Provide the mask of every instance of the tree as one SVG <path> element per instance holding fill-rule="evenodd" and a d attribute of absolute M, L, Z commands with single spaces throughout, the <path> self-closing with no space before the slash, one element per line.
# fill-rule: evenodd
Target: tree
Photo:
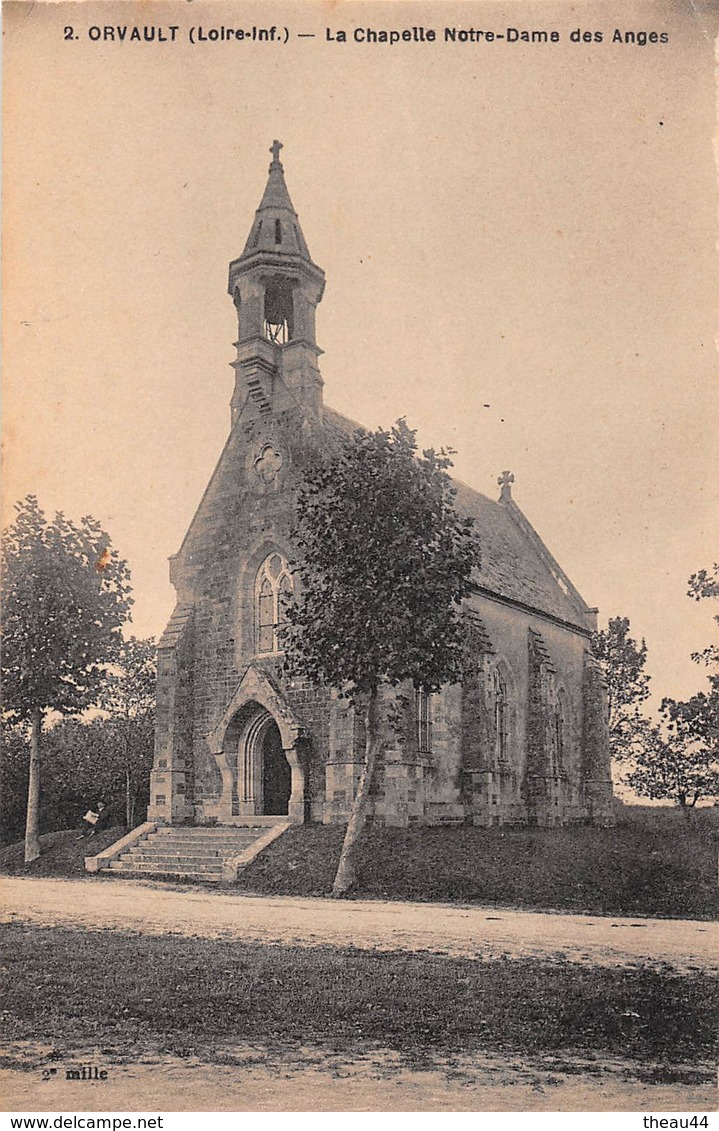
<path fill-rule="evenodd" d="M 39 809 L 41 746 L 44 722 L 49 711 L 72 716 L 96 703 L 108 664 L 115 658 L 131 602 L 128 566 L 111 547 L 110 538 L 92 517 L 83 517 L 77 525 L 58 512 L 50 522 L 32 495 L 16 505 L 17 518 L 5 533 L 2 556 L 4 704 L 10 722 L 29 724 L 31 736 L 25 854 L 27 862 L 39 857 Z"/>
<path fill-rule="evenodd" d="M 28 788 L 28 753 L 27 736 L 22 726 L 5 723 L 0 731 L 0 843 L 6 844 L 17 841 L 22 834 Z"/>
<path fill-rule="evenodd" d="M 648 738 L 650 724 L 641 711 L 640 706 L 649 696 L 649 677 L 644 671 L 647 655 L 647 646 L 643 639 L 639 645 L 630 635 L 631 626 L 628 618 L 619 616 L 609 619 L 607 628 L 595 633 L 592 640 L 593 655 L 603 663 L 606 675 L 609 715 L 609 740 L 612 757 L 618 762 L 624 761 L 643 749 Z"/>
<path fill-rule="evenodd" d="M 341 443 L 335 455 L 309 471 L 297 502 L 297 525 L 293 535 L 298 554 L 292 568 L 300 584 L 296 601 L 287 611 L 286 649 L 288 666 L 319 686 L 326 685 L 349 697 L 363 714 L 365 727 L 365 758 L 347 829 L 332 893 L 338 895 L 354 883 L 356 845 L 365 821 L 380 742 L 378 702 L 381 688 L 408 682 L 429 693 L 461 676 L 464 638 L 461 603 L 474 591 L 472 572 L 479 563 L 479 548 L 472 521 L 455 513 L 449 453 L 428 450 L 418 455 L 414 431 L 401 419 L 389 430 L 358 431 Z"/>
<path fill-rule="evenodd" d="M 719 646 L 713 644 L 701 652 L 692 654 L 694 660 L 709 667 L 709 692 L 699 692 L 684 702 L 665 697 L 660 708 L 664 728 L 652 728 L 651 741 L 636 760 L 636 769 L 628 776 L 628 782 L 638 792 L 653 799 L 670 798 L 676 801 L 687 816 L 700 799 L 719 796 Z M 713 571 L 701 570 L 690 577 L 688 595 L 697 600 L 719 597 L 719 566 L 715 562 Z"/>
<path fill-rule="evenodd" d="M 667 699 L 663 701 L 661 710 L 664 727 L 650 727 L 648 740 L 635 756 L 634 767 L 627 776 L 627 783 L 639 794 L 655 800 L 674 800 L 687 818 L 700 799 L 719 796 L 719 762 L 716 743 L 708 744 L 695 736 L 697 695 L 686 704 Z"/>
<path fill-rule="evenodd" d="M 131 636 L 121 642 L 115 662 L 107 671 L 98 703 L 116 725 L 120 738 L 122 771 L 125 789 L 125 822 L 128 829 L 133 827 L 136 798 L 151 767 L 154 737 L 156 666 L 157 647 L 154 639 L 142 640 Z"/>
<path fill-rule="evenodd" d="M 714 563 L 713 570 L 709 571 L 702 569 L 689 578 L 688 595 L 699 601 L 706 598 L 719 598 L 719 563 Z M 691 654 L 695 662 L 706 665 L 710 669 L 708 677 L 711 686 L 714 693 L 719 695 L 719 644 L 712 644 L 701 652 Z M 714 615 L 714 620 L 719 625 L 719 615 Z"/>
<path fill-rule="evenodd" d="M 719 598 L 719 563 L 714 563 L 712 570 L 701 569 L 690 577 L 688 583 L 689 587 L 688 595 L 698 600 L 710 597 Z M 715 621 L 719 622 L 719 614 L 714 617 Z"/>
<path fill-rule="evenodd" d="M 43 736 L 43 786 L 40 799 L 40 827 L 46 832 L 77 827 L 82 813 L 102 800 L 113 816 L 113 825 L 126 822 L 127 800 L 127 736 L 123 719 L 95 716 L 91 718 L 62 718 L 45 729 Z M 0 797 L 2 843 L 15 842 L 22 834 L 28 789 L 29 755 L 27 736 L 21 727 L 6 726 L 2 735 L 2 791 Z M 131 825 L 139 808 L 149 803 L 149 775 L 152 763 L 154 733 L 151 717 L 136 729 L 134 722 L 129 754 Z"/>
<path fill-rule="evenodd" d="M 675 704 L 668 708 L 673 721 L 684 727 L 692 737 L 702 742 L 714 752 L 715 758 L 719 752 L 719 644 L 711 644 L 705 650 L 692 654 L 692 659 L 708 668 L 709 691 L 699 693 L 683 704 Z M 719 599 L 719 563 L 714 563 L 713 571 L 700 570 L 690 577 L 688 595 L 697 600 L 709 598 Z M 715 614 L 713 619 L 719 626 L 719 614 Z"/>

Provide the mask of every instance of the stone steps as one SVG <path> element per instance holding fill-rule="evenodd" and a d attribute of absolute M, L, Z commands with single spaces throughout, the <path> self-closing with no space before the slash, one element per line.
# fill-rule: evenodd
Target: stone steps
<path fill-rule="evenodd" d="M 146 841 L 169 848 L 185 846 L 186 844 L 201 845 L 205 847 L 223 849 L 227 847 L 231 848 L 238 844 L 251 843 L 268 830 L 258 830 L 257 832 L 224 839 L 186 836 L 175 838 L 158 836 L 158 834 L 150 834 Z"/>
<path fill-rule="evenodd" d="M 176 836 L 164 835 L 160 832 L 150 834 L 154 840 L 169 843 L 181 843 L 186 842 L 225 845 L 237 843 L 246 840 L 252 841 L 268 830 L 264 829 L 242 830 L 236 834 L 225 836 L 208 836 L 201 832 L 196 835 L 186 832 Z"/>
<path fill-rule="evenodd" d="M 193 851 L 225 853 L 239 851 L 255 842 L 267 830 L 263 830 L 262 834 L 251 837 L 240 838 L 230 841 L 209 841 L 185 839 L 176 841 L 165 838 L 158 840 L 153 837 L 148 838 L 144 843 L 145 846 L 151 846 L 153 850 L 164 852 L 181 852 L 189 849 Z"/>
<path fill-rule="evenodd" d="M 225 854 L 221 853 L 183 852 L 172 853 L 164 852 L 155 852 L 149 849 L 133 849 L 122 856 L 122 861 L 129 864 L 138 863 L 161 863 L 166 865 L 181 864 L 221 864 Z"/>
<path fill-rule="evenodd" d="M 114 860 L 109 866 L 107 874 L 120 878 L 141 879 L 153 879 L 171 882 L 185 881 L 221 883 L 222 877 L 222 872 L 194 871 L 190 870 L 180 871 L 175 868 L 164 868 L 160 866 L 153 868 L 146 867 L 142 868 L 133 867 Z"/>
<path fill-rule="evenodd" d="M 169 841 L 198 840 L 220 842 L 233 842 L 244 837 L 253 838 L 268 830 L 266 826 L 250 826 L 224 830 L 211 830 L 200 828 L 195 830 L 191 828 L 174 828 L 164 827 L 151 834 L 155 838 Z"/>
<path fill-rule="evenodd" d="M 244 826 L 221 828 L 211 828 L 180 826 L 176 827 L 166 826 L 160 826 L 154 834 L 159 837 L 174 838 L 190 836 L 195 838 L 200 836 L 210 839 L 228 839 L 249 832 L 257 831 L 267 826 Z"/>
<path fill-rule="evenodd" d="M 264 820 L 260 824 L 214 827 L 160 827 L 127 849 L 109 863 L 108 872 L 119 877 L 150 877 L 168 880 L 178 879 L 219 882 L 223 879 L 223 863 L 239 856 L 279 823 L 285 824 L 281 818 L 271 822 Z"/>
<path fill-rule="evenodd" d="M 123 859 L 111 862 L 109 870 L 115 872 L 126 872 L 158 873 L 166 874 L 175 873 L 184 875 L 188 873 L 214 875 L 220 876 L 222 871 L 222 859 L 212 863 L 201 861 L 190 862 L 172 861 L 168 864 L 161 860 L 129 861 Z"/>

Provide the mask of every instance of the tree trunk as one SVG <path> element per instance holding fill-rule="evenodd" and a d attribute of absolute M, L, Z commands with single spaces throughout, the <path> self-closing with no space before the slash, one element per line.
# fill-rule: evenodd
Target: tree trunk
<path fill-rule="evenodd" d="M 688 797 L 684 803 L 684 815 L 689 825 L 692 826 L 696 823 L 696 805 L 701 793 L 695 793 L 694 797 L 690 801 Z"/>
<path fill-rule="evenodd" d="M 125 805 L 126 829 L 129 833 L 132 827 L 132 822 L 133 810 L 131 790 L 130 771 L 129 766 L 126 765 L 125 776 Z"/>
<path fill-rule="evenodd" d="M 682 793 L 679 797 L 679 802 L 682 813 L 687 823 L 691 823 L 692 819 L 692 808 L 687 796 Z"/>
<path fill-rule="evenodd" d="M 28 863 L 38 858 L 41 853 L 39 837 L 40 764 L 40 741 L 42 725 L 42 713 L 40 707 L 33 707 L 31 721 L 31 740 L 28 793 L 25 839 L 25 862 Z"/>
<path fill-rule="evenodd" d="M 125 773 L 125 806 L 126 828 L 127 832 L 131 831 L 132 825 L 133 811 L 134 807 L 132 799 L 131 788 L 131 773 L 129 751 L 130 742 L 129 737 L 129 720 L 125 726 L 124 749 Z"/>
<path fill-rule="evenodd" d="M 376 688 L 370 693 L 365 714 L 365 729 L 366 735 L 365 760 L 354 799 L 332 891 L 333 896 L 339 896 L 348 891 L 355 881 L 357 843 L 364 827 L 379 746 L 378 703 L 378 693 Z"/>

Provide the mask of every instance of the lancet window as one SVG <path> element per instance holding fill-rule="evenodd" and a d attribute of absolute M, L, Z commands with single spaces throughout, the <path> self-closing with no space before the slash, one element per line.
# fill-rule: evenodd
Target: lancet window
<path fill-rule="evenodd" d="M 282 651 L 281 631 L 283 626 L 287 621 L 287 607 L 293 596 L 293 584 L 287 561 L 280 553 L 272 552 L 265 560 L 258 571 L 255 590 L 256 626 L 257 653 L 277 653 Z"/>
<path fill-rule="evenodd" d="M 556 694 L 553 717 L 554 727 L 554 740 L 555 772 L 560 773 L 564 770 L 568 745 L 568 730 L 566 694 L 562 688 Z"/>
<path fill-rule="evenodd" d="M 510 706 L 506 681 L 499 669 L 496 666 L 493 670 L 495 740 L 495 753 L 497 762 L 505 762 L 509 760 L 510 729 Z"/>
<path fill-rule="evenodd" d="M 431 753 L 432 747 L 432 709 L 431 694 L 423 689 L 417 689 L 415 697 L 416 705 L 417 739 L 419 753 Z"/>

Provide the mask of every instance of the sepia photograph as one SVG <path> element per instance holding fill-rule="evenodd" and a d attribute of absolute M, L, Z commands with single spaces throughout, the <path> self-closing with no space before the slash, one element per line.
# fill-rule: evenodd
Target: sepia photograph
<path fill-rule="evenodd" d="M 3 995 L 0 1093 L 6 1113 L 144 1113 L 115 1126 L 165 1128 L 163 1113 L 313 1112 L 690 1113 L 704 1129 L 716 1104 L 719 788 L 719 423 L 715 44 L 719 5 L 668 0 L 292 0 L 5 0 L 3 7 L 3 713 L 0 872 Z"/>

